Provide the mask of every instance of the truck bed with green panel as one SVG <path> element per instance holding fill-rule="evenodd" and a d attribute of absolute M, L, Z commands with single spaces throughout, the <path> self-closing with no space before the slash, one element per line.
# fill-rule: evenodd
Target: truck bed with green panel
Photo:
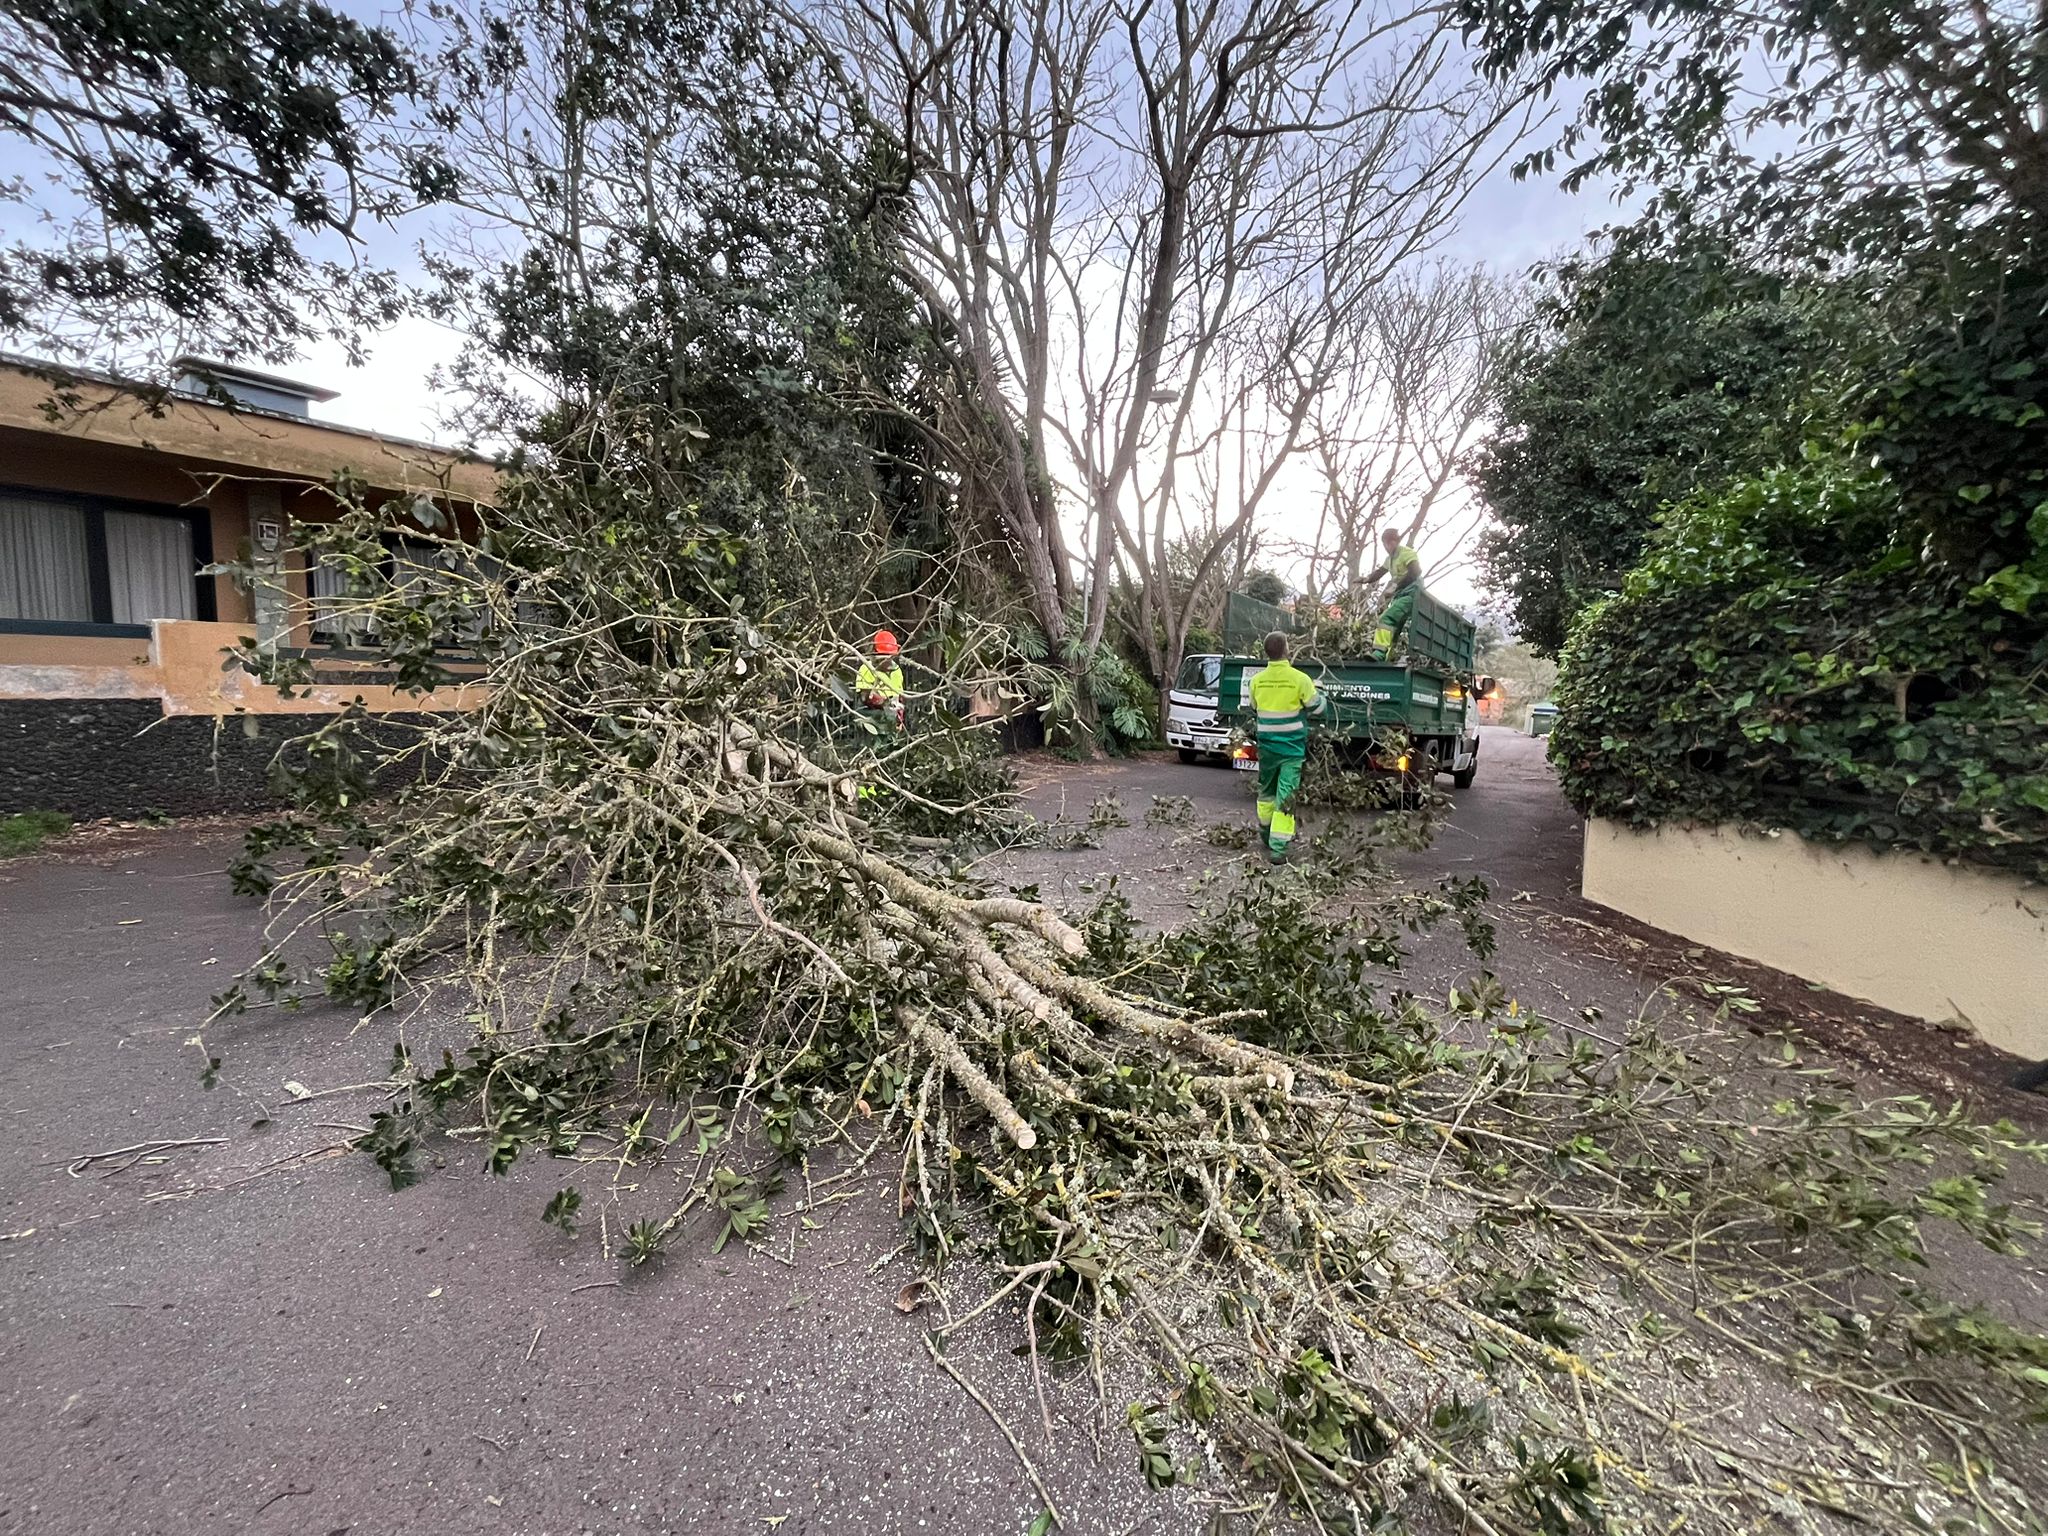
<path fill-rule="evenodd" d="M 1324 713 L 1312 728 L 1360 766 L 1425 784 L 1439 772 L 1451 772 L 1458 787 L 1469 786 L 1477 772 L 1479 701 L 1484 681 L 1472 678 L 1475 636 L 1471 622 L 1425 594 L 1416 605 L 1402 656 L 1390 661 L 1317 655 L 1306 643 L 1297 642 L 1293 663 L 1311 676 L 1325 701 Z M 1224 657 L 1219 678 L 1219 717 L 1236 723 L 1250 742 L 1254 715 L 1248 691 L 1249 679 L 1266 664 L 1262 656 L 1239 654 Z"/>

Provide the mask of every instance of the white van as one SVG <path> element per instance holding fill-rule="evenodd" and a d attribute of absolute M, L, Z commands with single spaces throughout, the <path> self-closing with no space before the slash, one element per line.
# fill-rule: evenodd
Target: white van
<path fill-rule="evenodd" d="M 1168 696 L 1169 710 L 1165 730 L 1167 743 L 1177 749 L 1182 762 L 1193 763 L 1207 759 L 1218 763 L 1230 760 L 1229 728 L 1219 720 L 1219 683 L 1223 657 L 1219 654 L 1192 654 L 1184 657 Z"/>

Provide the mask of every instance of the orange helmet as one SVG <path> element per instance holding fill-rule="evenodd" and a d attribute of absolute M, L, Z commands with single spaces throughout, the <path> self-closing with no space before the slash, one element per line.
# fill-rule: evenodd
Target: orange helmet
<path fill-rule="evenodd" d="M 872 642 L 872 649 L 879 655 L 894 655 L 900 652 L 900 643 L 894 633 L 887 629 L 877 630 Z"/>

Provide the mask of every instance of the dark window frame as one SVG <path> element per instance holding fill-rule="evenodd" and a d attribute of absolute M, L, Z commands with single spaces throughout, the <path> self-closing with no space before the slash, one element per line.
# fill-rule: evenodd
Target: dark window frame
<path fill-rule="evenodd" d="M 317 616 L 309 616 L 306 627 L 311 645 L 297 648 L 292 652 L 316 658 L 347 660 L 382 658 L 382 651 L 349 646 L 322 636 Z M 383 549 L 382 572 L 387 581 L 395 580 L 397 560 L 401 545 L 409 542 L 426 544 L 432 541 L 421 536 L 432 532 L 423 528 L 416 533 L 410 530 L 386 528 L 378 531 L 378 540 Z M 452 644 L 437 640 L 435 654 L 458 662 L 473 661 L 476 655 L 473 645 L 465 641 Z M 306 602 L 310 612 L 313 602 L 313 562 L 309 554 L 305 562 Z"/>
<path fill-rule="evenodd" d="M 218 622 L 215 579 L 196 574 L 214 559 L 210 509 L 92 495 L 0 481 L 0 495 L 13 495 L 66 505 L 85 514 L 89 587 L 94 617 L 90 621 L 70 620 L 0 619 L 0 633 L 89 637 L 148 638 L 149 624 L 113 623 L 112 588 L 105 523 L 107 513 L 126 513 L 170 518 L 185 522 L 190 532 L 194 573 L 194 615 L 197 622 Z"/>

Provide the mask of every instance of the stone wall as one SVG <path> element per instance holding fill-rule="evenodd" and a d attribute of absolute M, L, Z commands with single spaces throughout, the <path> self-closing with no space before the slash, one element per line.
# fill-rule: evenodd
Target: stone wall
<path fill-rule="evenodd" d="M 0 700 L 0 816 L 38 809 L 59 811 L 78 819 L 203 814 L 264 809 L 276 803 L 268 787 L 269 766 L 283 743 L 316 727 L 319 722 L 291 716 L 221 718 L 165 714 L 157 701 L 137 699 Z"/>

